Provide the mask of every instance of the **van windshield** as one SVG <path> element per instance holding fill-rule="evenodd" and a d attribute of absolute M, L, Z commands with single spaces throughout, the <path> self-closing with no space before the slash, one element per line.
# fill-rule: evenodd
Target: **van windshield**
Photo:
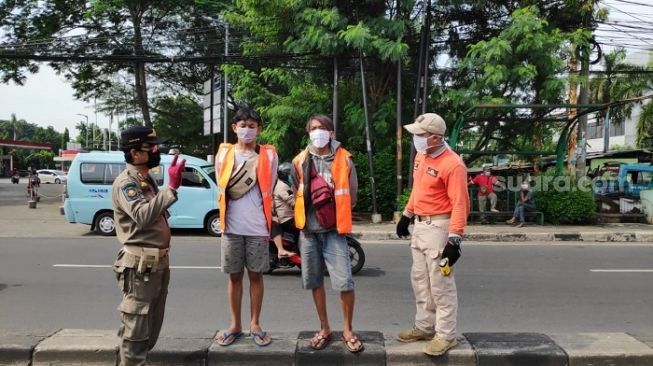
<path fill-rule="evenodd" d="M 203 171 L 207 172 L 206 173 L 217 186 L 217 184 L 215 172 L 215 167 L 212 165 L 206 165 L 208 166 L 203 166 L 201 167 Z"/>

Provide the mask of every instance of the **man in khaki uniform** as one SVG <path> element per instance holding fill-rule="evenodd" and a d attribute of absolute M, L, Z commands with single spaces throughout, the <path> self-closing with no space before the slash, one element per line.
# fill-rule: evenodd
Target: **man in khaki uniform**
<path fill-rule="evenodd" d="M 121 148 L 125 155 L 127 167 L 114 181 L 112 189 L 112 197 L 117 238 L 123 245 L 113 266 L 119 286 L 123 293 L 123 299 L 118 308 L 121 313 L 122 324 L 117 335 L 121 338 L 120 349 L 120 362 L 121 366 L 145 365 L 148 353 L 154 346 L 158 338 L 163 319 L 170 275 L 168 258 L 171 234 L 167 221 L 167 209 L 178 200 L 176 190 L 181 185 L 181 174 L 185 166 L 185 159 L 176 165 L 177 154 L 168 169 L 169 182 L 167 187 L 159 191 L 155 181 L 149 174 L 149 170 L 159 165 L 160 155 L 158 148 L 159 141 L 154 130 L 148 127 L 140 126 L 124 130 L 121 134 Z"/>
<path fill-rule="evenodd" d="M 444 139 L 446 124 L 438 114 L 428 113 L 418 117 L 414 123 L 404 126 L 413 136 L 416 153 L 413 170 L 413 185 L 409 201 L 397 226 L 397 235 L 401 237 L 410 235 L 408 227 L 412 218 L 415 223 L 410 245 L 413 262 L 411 269 L 411 281 L 415 296 L 416 312 L 414 324 L 397 335 L 397 339 L 402 342 L 429 341 L 423 348 L 424 353 L 434 356 L 442 355 L 457 344 L 456 331 L 458 301 L 453 266 L 461 255 L 460 247 L 469 211 L 469 197 L 467 189 L 467 169 L 461 158 L 449 148 Z"/>

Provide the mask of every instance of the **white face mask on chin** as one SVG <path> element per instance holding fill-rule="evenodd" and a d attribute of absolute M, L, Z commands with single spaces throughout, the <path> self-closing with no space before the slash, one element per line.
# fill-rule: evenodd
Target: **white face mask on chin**
<path fill-rule="evenodd" d="M 310 131 L 309 136 L 312 144 L 317 148 L 322 148 L 326 146 L 329 142 L 330 140 L 330 135 L 329 131 L 321 129 Z"/>

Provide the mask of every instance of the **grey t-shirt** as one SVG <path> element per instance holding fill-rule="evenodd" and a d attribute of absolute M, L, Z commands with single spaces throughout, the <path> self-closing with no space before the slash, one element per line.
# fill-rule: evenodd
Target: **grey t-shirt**
<path fill-rule="evenodd" d="M 225 232 L 229 234 L 252 236 L 270 236 L 264 211 L 261 191 L 258 183 L 240 198 L 235 200 L 228 200 L 227 204 L 226 227 Z M 235 154 L 235 162 L 234 169 L 247 160 L 255 152 L 240 152 L 236 149 Z"/>

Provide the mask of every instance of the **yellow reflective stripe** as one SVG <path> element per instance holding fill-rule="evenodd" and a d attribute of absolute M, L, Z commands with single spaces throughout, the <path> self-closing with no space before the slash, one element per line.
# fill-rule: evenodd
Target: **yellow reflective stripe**
<path fill-rule="evenodd" d="M 349 188 L 340 188 L 342 189 L 338 189 L 334 190 L 334 194 L 335 196 L 342 195 L 348 195 L 350 192 Z"/>
<path fill-rule="evenodd" d="M 304 183 L 300 183 L 302 184 L 299 184 L 298 189 L 298 191 L 302 191 L 303 193 L 304 187 Z"/>
<path fill-rule="evenodd" d="M 228 150 L 228 148 L 224 148 L 219 151 L 219 152 L 217 160 L 220 165 L 223 163 L 225 156 Z"/>

